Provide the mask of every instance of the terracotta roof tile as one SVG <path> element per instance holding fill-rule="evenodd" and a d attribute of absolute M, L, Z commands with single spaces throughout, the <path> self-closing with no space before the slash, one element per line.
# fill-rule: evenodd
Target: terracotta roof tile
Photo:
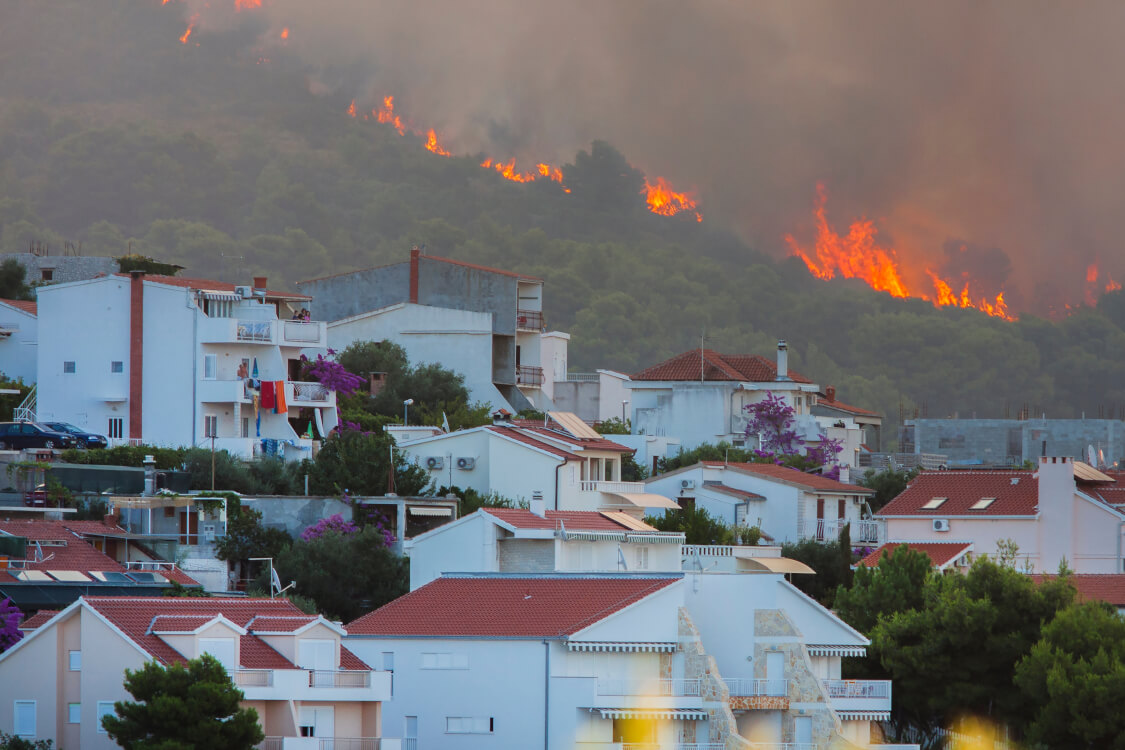
<path fill-rule="evenodd" d="M 153 632 L 191 632 L 196 630 L 214 619 L 215 615 L 158 615 L 153 618 L 150 628 Z"/>
<path fill-rule="evenodd" d="M 61 610 L 39 610 L 35 614 L 21 622 L 19 626 L 20 630 L 27 632 L 37 629 L 48 621 L 57 614 Z"/>
<path fill-rule="evenodd" d="M 569 460 L 581 460 L 581 457 L 572 452 L 564 450 L 555 446 L 535 438 L 522 432 L 518 429 L 511 427 L 494 425 L 487 427 L 489 431 L 502 435 L 528 445 L 548 452 L 556 456 Z"/>
<path fill-rule="evenodd" d="M 144 277 L 145 281 L 171 286 L 181 287 L 199 290 L 209 290 L 234 293 L 236 285 L 231 283 L 214 280 L 152 274 L 146 274 Z M 299 300 L 313 300 L 310 296 L 292 292 L 273 290 L 266 290 L 266 297 Z M 119 273 L 115 276 L 130 278 L 128 273 Z"/>
<path fill-rule="evenodd" d="M 960 516 L 1033 516 L 1037 512 L 1038 498 L 1038 481 L 1031 471 L 1021 470 L 997 471 L 972 471 L 926 471 L 919 474 L 905 490 L 877 513 L 879 517 L 915 515 L 937 517 Z M 986 507 L 971 509 L 984 498 L 997 498 Z M 922 507 L 940 497 L 948 498 L 938 506 L 929 509 Z"/>
<path fill-rule="evenodd" d="M 547 438 L 564 441 L 587 450 L 599 450 L 626 453 L 632 453 L 636 450 L 605 438 L 587 438 L 577 437 L 559 427 L 555 428 L 545 427 L 539 424 L 535 426 L 527 426 L 521 425 L 519 429 Z"/>
<path fill-rule="evenodd" d="M 255 617 L 247 627 L 252 633 L 262 633 L 293 632 L 317 620 L 317 616 L 313 615 L 301 614 L 303 615 L 279 616 L 263 616 Z"/>
<path fill-rule="evenodd" d="M 370 671 L 371 667 L 347 648 L 341 645 L 341 653 L 340 668 L 346 670 L 355 670 Z"/>
<path fill-rule="evenodd" d="M 349 633 L 355 635 L 522 637 L 559 637 L 572 634 L 674 583 L 681 577 L 463 577 L 447 576 L 438 579 L 348 624 Z"/>
<path fill-rule="evenodd" d="M 45 571 L 51 570 L 87 572 L 124 572 L 124 567 L 69 530 L 62 521 L 34 520 L 10 520 L 0 522 L 0 532 L 26 538 L 31 542 L 64 542 L 65 545 L 45 544 L 41 546 L 44 557 L 42 562 L 34 562 L 37 550 L 34 544 L 29 544 L 25 556 L 27 569 Z M 17 582 L 10 569 L 0 571 L 0 583 Z"/>
<path fill-rule="evenodd" d="M 695 349 L 681 354 L 632 375 L 631 379 L 635 381 L 698 381 L 702 378 L 707 381 L 771 382 L 777 381 L 777 369 L 776 362 L 758 355 L 726 355 L 707 349 L 702 349 L 702 369 L 701 364 L 701 350 Z M 812 381 L 789 369 L 788 376 L 792 382 L 808 384 Z"/>
<path fill-rule="evenodd" d="M 901 546 L 906 546 L 911 550 L 926 554 L 930 559 L 933 567 L 940 568 L 955 560 L 971 549 L 972 544 L 968 542 L 892 542 L 883 545 L 859 561 L 856 565 L 863 565 L 869 567 L 876 567 L 885 552 L 889 557 Z"/>
<path fill-rule="evenodd" d="M 5 299 L 0 299 L 0 303 L 2 303 L 10 306 L 37 317 L 37 303 L 32 301 Z"/>
<path fill-rule="evenodd" d="M 249 669 L 295 669 L 296 665 L 289 660 L 262 639 L 252 635 L 242 635 L 240 639 L 240 666 Z"/>
<path fill-rule="evenodd" d="M 547 510 L 543 518 L 525 509 L 503 508 L 488 507 L 481 510 L 513 526 L 523 529 L 555 529 L 558 521 L 562 521 L 568 531 L 613 531 L 618 532 L 634 530 L 596 511 L 559 511 Z"/>
<path fill-rule="evenodd" d="M 873 495 L 873 491 L 861 486 L 844 483 L 825 477 L 770 463 L 746 463 L 715 461 L 703 461 L 702 464 L 713 467 L 723 467 L 799 485 L 813 491 L 841 493 L 856 495 Z"/>
<path fill-rule="evenodd" d="M 1102 601 L 1117 607 L 1125 607 L 1125 574 L 1070 574 L 1068 578 L 1077 591 L 1077 598 L 1081 601 Z M 1057 578 L 1057 575 L 1047 575 L 1039 574 L 1030 576 L 1036 583 L 1040 583 Z"/>
<path fill-rule="evenodd" d="M 829 400 L 827 396 L 820 394 L 817 398 L 817 406 L 822 406 L 859 415 L 870 416 L 882 416 L 875 412 L 847 404 L 838 400 Z"/>

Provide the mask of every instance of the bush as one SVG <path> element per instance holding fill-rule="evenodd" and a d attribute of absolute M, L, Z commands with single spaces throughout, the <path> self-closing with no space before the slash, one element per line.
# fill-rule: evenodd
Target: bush
<path fill-rule="evenodd" d="M 61 455 L 63 462 L 76 464 L 139 467 L 144 466 L 144 458 L 149 455 L 153 456 L 157 469 L 179 469 L 185 460 L 186 448 L 168 448 L 145 445 L 121 445 L 110 448 L 83 450 L 71 449 L 63 451 Z"/>

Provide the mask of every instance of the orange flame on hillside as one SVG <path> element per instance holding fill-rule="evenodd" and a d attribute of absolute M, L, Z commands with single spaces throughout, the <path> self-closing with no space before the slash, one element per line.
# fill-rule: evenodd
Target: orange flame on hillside
<path fill-rule="evenodd" d="M 645 185 L 641 192 L 645 197 L 648 210 L 662 216 L 673 216 L 682 211 L 689 211 L 695 214 L 697 222 L 702 222 L 702 214 L 697 210 L 697 202 L 691 192 L 675 192 L 663 177 L 657 177 L 654 185 L 645 178 Z"/>
<path fill-rule="evenodd" d="M 280 35 L 281 39 L 286 40 L 289 38 L 289 31 L 288 27 L 284 27 L 286 28 L 283 28 Z"/>
<path fill-rule="evenodd" d="M 521 173 L 516 170 L 515 165 L 515 159 L 511 159 L 508 163 L 498 162 L 493 163 L 492 159 L 487 159 L 479 165 L 486 169 L 492 169 L 506 179 L 516 182 L 525 183 L 534 181 L 537 177 L 537 173 Z"/>
<path fill-rule="evenodd" d="M 261 8 L 262 4 L 262 0 L 235 0 L 235 7 L 236 11 L 240 11 L 245 10 Z"/>
<path fill-rule="evenodd" d="M 425 148 L 431 152 L 443 156 L 452 156 L 453 154 L 445 149 L 439 144 L 435 130 L 431 128 L 428 130 L 425 144 Z"/>
<path fill-rule="evenodd" d="M 349 116 L 353 118 L 357 117 L 356 101 L 353 99 L 350 104 L 346 112 Z"/>
<path fill-rule="evenodd" d="M 1110 292 L 1118 290 L 1122 288 L 1121 284 L 1116 282 L 1107 274 L 1104 288 L 1099 282 L 1100 274 L 1098 262 L 1096 261 L 1088 265 L 1086 272 L 1086 278 L 1085 301 L 1088 306 L 1095 306 L 1100 292 L 1103 288 L 1105 292 Z"/>
<path fill-rule="evenodd" d="M 383 100 L 383 107 L 377 110 L 372 109 L 372 113 L 376 116 L 377 121 L 381 123 L 391 124 L 400 135 L 405 135 L 406 127 L 400 116 L 396 115 L 394 111 L 394 96 L 386 96 Z"/>
<path fill-rule="evenodd" d="M 892 248 L 880 246 L 876 239 L 878 233 L 873 221 L 861 219 L 852 223 L 847 235 L 842 236 L 832 229 L 827 220 L 825 208 L 827 197 L 824 185 L 818 184 L 815 214 L 817 234 L 814 250 L 806 251 L 790 234 L 785 237 L 791 255 L 800 257 L 813 275 L 825 280 L 837 277 L 860 279 L 873 288 L 899 298 L 914 297 L 929 301 L 937 307 L 973 308 L 992 316 L 1010 320 L 1016 319 L 1009 314 L 1002 292 L 993 298 L 981 293 L 973 293 L 971 280 L 965 279 L 960 285 L 960 292 L 954 291 L 954 283 L 942 279 L 930 269 L 925 269 L 934 286 L 934 293 L 911 291 L 900 275 L 896 254 Z"/>
<path fill-rule="evenodd" d="M 198 20 L 198 15 L 195 15 L 189 20 L 189 24 L 186 30 L 179 38 L 180 44 L 187 44 L 192 34 L 195 25 Z"/>

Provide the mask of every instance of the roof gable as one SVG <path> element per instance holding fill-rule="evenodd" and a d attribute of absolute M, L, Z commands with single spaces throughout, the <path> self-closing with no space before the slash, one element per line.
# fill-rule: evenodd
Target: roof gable
<path fill-rule="evenodd" d="M 37 303 L 33 301 L 6 299 L 0 299 L 0 303 L 24 313 L 33 316 L 37 316 Z"/>
<path fill-rule="evenodd" d="M 881 546 L 859 561 L 856 565 L 862 565 L 868 567 L 877 567 L 884 553 L 891 557 L 900 546 L 906 546 L 911 550 L 925 554 L 930 558 L 932 567 L 942 570 L 965 554 L 973 550 L 973 543 L 969 542 L 889 542 Z"/>
<path fill-rule="evenodd" d="M 874 491 L 858 485 L 852 485 L 818 475 L 771 463 L 748 463 L 713 461 L 702 461 L 701 464 L 709 467 L 733 470 L 765 479 L 782 481 L 787 484 L 799 486 L 812 492 L 825 492 L 856 495 L 873 495 Z"/>
<path fill-rule="evenodd" d="M 611 531 L 618 532 L 643 530 L 658 531 L 647 524 L 642 523 L 643 529 L 632 528 L 617 520 L 610 514 L 594 511 L 562 511 L 546 510 L 544 516 L 539 516 L 525 509 L 519 508 L 499 508 L 487 507 L 480 510 L 517 529 L 530 529 L 553 530 L 561 524 L 569 531 Z"/>
<path fill-rule="evenodd" d="M 906 489 L 876 514 L 881 517 L 908 516 L 927 516 L 938 517 L 959 516 L 970 517 L 975 516 L 988 517 L 1035 516 L 1038 509 L 1038 479 L 1032 471 L 924 471 L 913 480 Z M 984 498 L 996 498 L 990 503 L 982 503 Z M 936 499 L 945 497 L 945 501 L 938 504 Z"/>
<path fill-rule="evenodd" d="M 725 355 L 709 349 L 695 349 L 680 354 L 632 375 L 631 379 L 635 381 L 695 381 L 778 382 L 776 362 L 761 356 L 747 354 Z M 811 385 L 811 380 L 789 369 L 788 374 L 789 381 Z"/>

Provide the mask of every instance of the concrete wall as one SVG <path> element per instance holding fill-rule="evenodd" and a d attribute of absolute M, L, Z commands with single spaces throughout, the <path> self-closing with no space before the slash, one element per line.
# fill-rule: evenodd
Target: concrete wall
<path fill-rule="evenodd" d="M 112 275 L 120 271 L 116 258 L 111 257 L 51 255 L 39 256 L 29 253 L 4 253 L 2 260 L 13 258 L 19 261 L 25 268 L 25 282 L 29 284 L 43 281 L 43 269 L 51 269 L 52 277 L 48 283 L 54 284 L 91 279 L 100 274 Z"/>
<path fill-rule="evenodd" d="M 419 260 L 419 277 L 418 300 L 420 304 L 481 312 L 492 314 L 493 331 L 498 334 L 514 335 L 516 311 L 519 305 L 519 283 L 517 277 L 445 262 L 422 256 Z"/>
<path fill-rule="evenodd" d="M 20 379 L 27 384 L 35 384 L 37 379 L 38 339 L 38 320 L 36 316 L 5 304 L 0 303 L 0 327 L 15 331 L 8 336 L 0 337 L 0 373 L 11 379 Z"/>
<path fill-rule="evenodd" d="M 555 561 L 554 546 L 551 540 L 507 539 L 499 541 L 499 572 L 548 573 L 555 571 Z"/>
<path fill-rule="evenodd" d="M 1004 463 L 1010 455 L 1020 462 L 1028 460 L 1035 461 L 1044 454 L 1048 456 L 1070 456 L 1085 461 L 1088 447 L 1102 450 L 1109 466 L 1117 462 L 1125 463 L 1125 422 L 1105 419 L 1040 419 L 1018 420 L 994 419 L 918 419 L 912 421 L 914 432 L 914 453 L 939 453 L 949 456 L 950 463 Z"/>
<path fill-rule="evenodd" d="M 265 496 L 263 497 L 243 497 L 241 503 L 245 506 L 260 511 L 263 515 L 263 525 L 284 529 L 296 538 L 306 528 L 325 518 L 340 513 L 345 519 L 351 520 L 352 508 L 337 497 L 285 496 Z"/>
<path fill-rule="evenodd" d="M 301 282 L 296 285 L 301 293 L 315 297 L 314 311 L 318 319 L 333 321 L 409 300 L 409 261 L 390 265 Z"/>
<path fill-rule="evenodd" d="M 446 572 L 494 572 L 499 570 L 498 531 L 493 522 L 482 513 L 476 513 L 431 531 L 411 541 L 409 550 L 410 562 L 410 589 L 415 590 Z M 382 662 L 368 662 L 374 664 Z"/>
<path fill-rule="evenodd" d="M 600 390 L 598 383 L 594 381 L 570 381 L 562 379 L 554 382 L 552 387 L 554 403 L 558 410 L 572 412 L 585 421 L 590 422 L 597 421 L 599 416 Z"/>

